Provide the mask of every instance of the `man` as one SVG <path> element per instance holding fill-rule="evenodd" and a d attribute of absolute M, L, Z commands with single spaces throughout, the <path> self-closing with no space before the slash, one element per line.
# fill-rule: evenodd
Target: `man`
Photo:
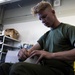
<path fill-rule="evenodd" d="M 64 23 L 59 22 L 57 18 L 56 17 L 55 12 L 50 3 L 45 1 L 41 1 L 41 2 L 37 4 L 37 5 L 32 8 L 32 12 L 34 15 L 37 14 L 39 18 L 45 26 L 49 27 L 52 29 L 47 32 L 38 40 L 36 45 L 35 45 L 27 51 L 28 50 L 24 49 L 20 50 L 19 55 L 18 53 L 19 59 L 24 60 L 29 57 L 31 58 L 37 56 L 38 58 L 36 62 L 36 64 L 33 64 L 22 62 L 14 64 L 11 67 L 11 64 L 2 64 L 0 68 L 0 75 L 74 75 L 73 68 L 73 63 L 75 59 L 75 50 L 74 46 L 75 40 L 75 27 Z M 40 62 L 40 65 L 37 64 Z M 3 70 L 7 70 L 7 72 L 5 71 Z M 2 74 L 3 73 L 5 74 Z"/>

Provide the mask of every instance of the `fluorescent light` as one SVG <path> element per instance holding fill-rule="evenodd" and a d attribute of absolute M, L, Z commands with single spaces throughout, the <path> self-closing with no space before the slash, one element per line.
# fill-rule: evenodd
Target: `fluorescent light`
<path fill-rule="evenodd" d="M 0 0 L 0 3 L 7 2 L 8 1 L 12 1 L 10 0 Z"/>
<path fill-rule="evenodd" d="M 0 4 L 1 3 L 5 2 L 5 0 L 0 0 Z"/>
<path fill-rule="evenodd" d="M 13 3 L 11 2 L 21 1 L 19 0 L 0 0 L 0 5 L 2 4 Z"/>

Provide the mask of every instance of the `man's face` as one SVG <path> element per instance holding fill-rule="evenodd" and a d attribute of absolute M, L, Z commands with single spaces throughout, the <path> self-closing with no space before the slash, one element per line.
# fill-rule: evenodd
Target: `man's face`
<path fill-rule="evenodd" d="M 55 19 L 54 15 L 53 10 L 51 10 L 47 9 L 47 10 L 42 11 L 39 13 L 38 14 L 39 18 L 45 26 L 49 27 L 53 27 L 53 26 Z"/>

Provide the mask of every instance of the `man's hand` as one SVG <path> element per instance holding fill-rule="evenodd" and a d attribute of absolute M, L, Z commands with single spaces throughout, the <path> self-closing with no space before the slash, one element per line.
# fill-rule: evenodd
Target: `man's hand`
<path fill-rule="evenodd" d="M 41 62 L 42 58 L 51 59 L 53 57 L 53 53 L 48 52 L 43 50 L 35 50 L 30 53 L 30 58 L 36 56 L 38 56 L 39 57 L 36 62 L 36 65 L 40 60 Z"/>
<path fill-rule="evenodd" d="M 29 55 L 28 51 L 24 48 L 20 50 L 18 54 L 19 61 L 20 60 L 22 60 L 23 61 L 27 59 Z"/>

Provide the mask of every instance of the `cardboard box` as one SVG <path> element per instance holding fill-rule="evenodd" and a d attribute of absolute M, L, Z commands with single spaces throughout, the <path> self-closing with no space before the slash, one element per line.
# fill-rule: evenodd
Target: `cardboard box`
<path fill-rule="evenodd" d="M 14 30 L 16 29 L 11 28 L 10 29 L 6 29 L 4 32 L 4 35 L 8 36 L 12 38 L 17 39 L 19 38 L 19 34 L 18 31 Z"/>

